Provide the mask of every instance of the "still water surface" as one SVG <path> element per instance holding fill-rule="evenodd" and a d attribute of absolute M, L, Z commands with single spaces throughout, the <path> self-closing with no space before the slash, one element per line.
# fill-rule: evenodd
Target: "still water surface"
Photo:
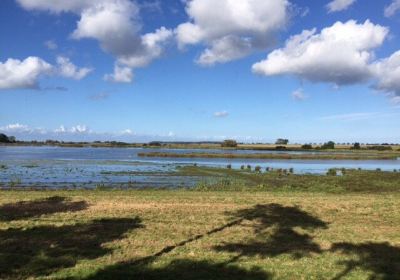
<path fill-rule="evenodd" d="M 242 165 L 246 165 L 287 169 L 293 168 L 296 173 L 306 173 L 323 174 L 330 168 L 360 168 L 373 170 L 377 168 L 390 171 L 396 169 L 400 169 L 400 160 L 279 160 L 273 159 L 269 160 L 263 159 L 179 158 L 146 158 L 138 157 L 138 153 L 145 152 L 162 152 L 185 153 L 197 152 L 218 153 L 226 153 L 226 150 L 171 149 L 115 148 L 75 148 L 53 147 L 14 147 L 2 146 L 0 150 L 0 183 L 4 186 L 11 185 L 45 187 L 53 188 L 60 187 L 93 187 L 101 185 L 109 185 L 143 187 L 147 186 L 160 187 L 193 186 L 203 178 L 177 176 L 173 175 L 177 166 L 198 164 L 200 166 L 224 167 L 229 163 L 234 168 L 238 168 Z M 282 153 L 277 151 L 233 151 L 229 153 Z M 298 152 L 283 152 L 287 153 L 300 153 Z"/>

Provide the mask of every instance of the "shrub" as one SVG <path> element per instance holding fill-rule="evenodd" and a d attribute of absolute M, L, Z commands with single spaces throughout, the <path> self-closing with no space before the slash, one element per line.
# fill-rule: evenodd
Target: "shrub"
<path fill-rule="evenodd" d="M 161 142 L 153 141 L 151 142 L 147 145 L 152 146 L 157 146 L 157 147 L 161 146 Z"/>
<path fill-rule="evenodd" d="M 390 146 L 375 145 L 373 146 L 368 146 L 367 149 L 370 150 L 375 150 L 379 151 L 392 150 L 392 147 Z"/>
<path fill-rule="evenodd" d="M 286 150 L 286 147 L 284 146 L 277 146 L 276 145 L 275 150 Z"/>
<path fill-rule="evenodd" d="M 261 172 L 261 167 L 260 166 L 256 166 L 254 170 L 256 171 L 254 172 Z"/>
<path fill-rule="evenodd" d="M 327 171 L 327 175 L 330 176 L 337 176 L 337 170 L 335 168 L 331 168 Z"/>
<path fill-rule="evenodd" d="M 275 144 L 280 145 L 287 145 L 289 142 L 289 140 L 287 139 L 280 138 L 276 140 Z"/>
<path fill-rule="evenodd" d="M 324 143 L 321 148 L 324 149 L 335 149 L 335 142 L 331 141 L 327 141 L 329 142 Z"/>
<path fill-rule="evenodd" d="M 229 169 L 233 168 L 232 167 L 231 164 L 228 164 L 227 167 Z"/>
<path fill-rule="evenodd" d="M 250 170 L 251 170 L 251 165 L 247 165 L 247 169 Z"/>
<path fill-rule="evenodd" d="M 312 145 L 310 144 L 305 144 L 300 147 L 303 149 L 308 150 L 313 149 Z"/>
<path fill-rule="evenodd" d="M 245 166 L 243 165 L 241 165 L 240 169 L 243 170 L 245 169 Z"/>
<path fill-rule="evenodd" d="M 361 147 L 360 143 L 356 142 L 355 144 L 354 142 L 352 149 L 358 150 L 362 148 Z"/>
<path fill-rule="evenodd" d="M 225 140 L 221 143 L 221 147 L 237 147 L 237 142 L 235 140 L 227 139 L 229 140 Z"/>

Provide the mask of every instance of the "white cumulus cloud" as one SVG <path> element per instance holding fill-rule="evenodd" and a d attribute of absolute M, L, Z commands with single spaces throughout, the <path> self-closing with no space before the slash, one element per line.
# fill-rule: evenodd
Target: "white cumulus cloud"
<path fill-rule="evenodd" d="M 274 43 L 274 36 L 276 32 L 284 27 L 288 18 L 288 11 L 289 1 L 285 0 L 243 0 L 239 1 L 225 0 L 213 1 L 215 0 L 191 0 L 186 2 L 186 11 L 190 19 L 188 22 L 180 24 L 175 30 L 178 44 L 182 49 L 185 45 L 203 44 L 207 47 L 196 61 L 201 65 L 212 65 L 216 63 L 222 63 L 243 57 L 257 50 L 264 49 L 270 46 Z"/>
<path fill-rule="evenodd" d="M 91 72 L 93 71 L 93 69 L 84 67 L 83 68 L 79 68 L 71 62 L 69 58 L 61 56 L 57 57 L 57 63 L 59 68 L 58 70 L 60 75 L 64 77 L 73 79 L 78 80 L 80 80 L 85 77 Z"/>
<path fill-rule="evenodd" d="M 22 60 L 10 58 L 4 62 L 0 62 L 0 89 L 40 89 L 39 82 L 40 78 L 46 76 L 55 75 L 78 80 L 83 78 L 93 70 L 90 68 L 79 68 L 72 63 L 68 58 L 62 57 L 57 57 L 57 66 L 52 65 L 38 57 L 31 56 Z"/>
<path fill-rule="evenodd" d="M 117 65 L 115 65 L 114 68 L 114 72 L 111 74 L 107 74 L 104 76 L 104 80 L 114 82 L 124 83 L 128 83 L 132 82 L 133 78 L 133 73 L 131 68 L 129 67 Z"/>
<path fill-rule="evenodd" d="M 17 0 L 24 9 L 31 10 L 39 10 L 54 13 L 68 12 L 76 14 L 79 16 L 76 29 L 72 32 L 71 37 L 74 39 L 93 39 L 97 40 L 104 51 L 111 54 L 116 57 L 117 63 L 126 67 L 135 68 L 146 66 L 154 60 L 161 56 L 165 47 L 173 37 L 173 32 L 165 27 L 161 27 L 154 32 L 144 34 L 140 34 L 141 28 L 141 23 L 139 13 L 139 6 L 135 2 L 128 0 L 100 0 L 96 1 L 86 0 L 71 0 L 65 1 L 43 0 Z M 125 83 L 128 79 L 120 80 Z M 116 82 L 121 81 L 117 79 L 112 80 Z"/>
<path fill-rule="evenodd" d="M 49 63 L 38 57 L 31 56 L 23 60 L 9 58 L 4 62 L 0 62 L 0 89 L 30 89 L 39 87 L 38 82 L 39 78 L 44 75 L 50 74 L 53 68 Z"/>
<path fill-rule="evenodd" d="M 373 50 L 382 45 L 389 31 L 388 28 L 378 25 L 373 24 L 368 20 L 360 24 L 353 20 L 344 23 L 338 22 L 331 26 L 323 29 L 318 34 L 316 29 L 309 30 L 305 30 L 300 34 L 290 37 L 283 48 L 272 51 L 266 59 L 253 65 L 252 70 L 256 73 L 269 76 L 287 74 L 294 75 L 300 78 L 314 82 L 327 82 L 339 85 L 344 85 L 365 82 L 373 76 L 373 72 L 370 68 L 370 64 L 374 57 Z"/>
<path fill-rule="evenodd" d="M 334 0 L 330 2 L 329 2 L 326 7 L 327 7 L 329 13 L 341 11 L 348 9 L 350 6 L 356 2 L 356 0 Z"/>
<path fill-rule="evenodd" d="M 377 81 L 374 87 L 379 90 L 386 92 L 394 96 L 400 96 L 400 51 L 397 51 L 389 57 L 384 59 L 379 60 L 372 65 L 372 68 L 376 77 Z"/>

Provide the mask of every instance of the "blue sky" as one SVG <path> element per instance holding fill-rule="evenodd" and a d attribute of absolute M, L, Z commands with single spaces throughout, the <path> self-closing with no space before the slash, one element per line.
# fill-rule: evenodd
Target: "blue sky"
<path fill-rule="evenodd" d="M 330 140 L 341 142 L 400 142 L 398 122 L 400 115 L 400 52 L 400 0 L 348 0 L 322 1 L 290 0 L 245 0 L 241 1 L 221 0 L 216 4 L 215 0 L 157 1 L 102 0 L 98 1 L 2 0 L 0 6 L 0 131 L 21 139 L 100 140 L 143 141 L 156 140 L 219 140 L 231 138 L 247 142 L 270 142 L 283 137 L 295 142 L 318 142 Z"/>

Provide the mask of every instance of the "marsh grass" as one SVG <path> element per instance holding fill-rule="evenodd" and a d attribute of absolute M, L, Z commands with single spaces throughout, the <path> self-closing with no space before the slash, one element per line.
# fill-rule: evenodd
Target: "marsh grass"
<path fill-rule="evenodd" d="M 355 193 L 359 192 L 370 193 L 375 193 L 396 192 L 400 191 L 400 173 L 395 172 L 372 171 L 351 169 L 345 170 L 332 170 L 326 175 L 302 174 L 293 174 L 289 171 L 279 170 L 270 170 L 262 173 L 257 171 L 202 167 L 185 166 L 179 169 L 180 175 L 204 177 L 210 179 L 201 181 L 194 189 L 204 191 L 223 191 L 236 190 L 248 191 L 291 192 L 295 191 L 304 192 L 347 193 Z M 341 176 L 336 176 L 339 172 Z"/>

